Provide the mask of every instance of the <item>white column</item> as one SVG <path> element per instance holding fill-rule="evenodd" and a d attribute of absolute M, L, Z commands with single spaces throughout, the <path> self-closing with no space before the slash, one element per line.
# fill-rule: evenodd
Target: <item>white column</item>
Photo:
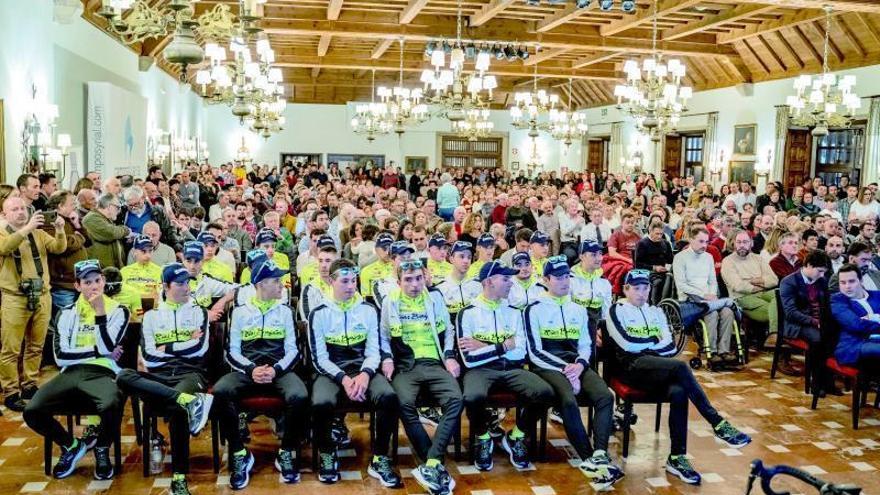
<path fill-rule="evenodd" d="M 860 185 L 865 185 L 878 181 L 880 162 L 880 96 L 873 96 L 871 100 L 865 136 L 865 151 Z"/>
<path fill-rule="evenodd" d="M 785 105 L 778 105 L 776 108 L 776 117 L 775 140 L 773 165 L 771 170 L 769 171 L 768 180 L 782 180 L 782 176 L 784 165 L 786 140 L 787 138 L 789 123 L 789 107 Z"/>
<path fill-rule="evenodd" d="M 620 166 L 620 160 L 623 156 L 624 144 L 622 141 L 622 131 L 623 123 L 618 122 L 611 125 L 611 131 L 610 144 L 611 148 L 609 168 L 609 172 L 616 173 L 622 173 L 623 171 Z"/>

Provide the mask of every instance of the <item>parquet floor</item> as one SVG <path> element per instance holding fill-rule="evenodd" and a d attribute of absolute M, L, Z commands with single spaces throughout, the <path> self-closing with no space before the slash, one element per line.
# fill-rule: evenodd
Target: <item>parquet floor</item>
<path fill-rule="evenodd" d="M 704 494 L 721 495 L 744 494 L 750 460 L 760 458 L 767 464 L 783 463 L 803 468 L 826 480 L 860 484 L 867 495 L 880 495 L 880 412 L 869 405 L 875 400 L 872 393 L 867 407 L 863 409 L 861 427 L 856 431 L 851 429 L 849 406 L 851 395 L 821 399 L 817 412 L 809 409 L 809 397 L 803 394 L 801 378 L 778 375 L 776 380 L 769 380 L 769 355 L 755 356 L 747 369 L 737 373 L 696 372 L 717 410 L 755 438 L 753 444 L 741 450 L 725 449 L 713 439 L 709 427 L 692 407 L 690 417 L 689 452 L 705 480 L 701 487 L 690 487 L 666 475 L 662 467 L 669 448 L 665 411 L 660 433 L 653 432 L 654 406 L 637 406 L 639 421 L 634 428 L 629 459 L 623 461 L 627 477 L 614 488 L 618 494 Z M 135 442 L 129 408 L 124 425 L 123 440 L 124 472 L 113 480 L 100 482 L 92 479 L 93 459 L 90 453 L 82 460 L 76 476 L 60 481 L 45 477 L 42 468 L 42 440 L 24 425 L 20 416 L 6 410 L 0 421 L 0 494 L 29 493 L 63 494 L 103 492 L 118 494 L 163 494 L 170 481 L 170 464 L 163 475 L 147 478 L 141 476 L 141 451 Z M 271 463 L 277 443 L 266 419 L 260 417 L 252 426 L 253 440 L 250 447 L 258 459 L 247 494 L 285 493 L 362 494 L 394 493 L 413 494 L 424 492 L 408 473 L 414 464 L 401 428 L 400 467 L 406 480 L 404 489 L 386 490 L 366 475 L 369 437 L 367 421 L 350 414 L 347 421 L 353 432 L 353 447 L 341 453 L 342 482 L 330 486 L 319 483 L 307 467 L 300 485 L 281 485 Z M 571 465 L 573 454 L 559 425 L 552 425 L 546 461 L 536 463 L 533 470 L 519 472 L 511 468 L 499 446 L 493 472 L 478 474 L 468 462 L 447 461 L 457 484 L 455 494 L 488 495 L 561 495 L 594 493 L 584 476 Z M 231 493 L 224 464 L 218 477 L 211 470 L 209 428 L 193 441 L 190 487 L 194 494 Z M 807 494 L 816 492 L 794 483 L 781 483 L 773 487 Z M 611 442 L 611 454 L 617 459 L 621 446 L 619 433 Z"/>

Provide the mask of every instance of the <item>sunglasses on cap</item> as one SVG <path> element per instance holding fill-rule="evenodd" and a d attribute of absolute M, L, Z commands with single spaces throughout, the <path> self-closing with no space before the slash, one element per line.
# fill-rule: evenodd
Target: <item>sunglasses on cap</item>
<path fill-rule="evenodd" d="M 634 269 L 629 272 L 630 276 L 643 277 L 650 277 L 651 272 L 645 269 Z"/>
<path fill-rule="evenodd" d="M 331 277 L 334 278 L 350 276 L 357 276 L 360 272 L 359 267 L 344 267 L 338 269 L 331 274 Z"/>
<path fill-rule="evenodd" d="M 96 259 L 89 259 L 87 260 L 82 260 L 75 263 L 74 266 L 75 271 L 80 272 L 88 268 L 95 268 L 100 269 L 100 262 Z"/>
<path fill-rule="evenodd" d="M 473 243 L 468 241 L 456 241 L 454 245 L 453 246 L 454 249 L 458 249 L 463 248 L 472 249 L 473 247 Z"/>
<path fill-rule="evenodd" d="M 554 264 L 558 263 L 563 262 L 567 263 L 568 261 L 567 257 L 564 255 L 557 255 L 555 256 L 549 257 L 547 260 L 548 263 Z"/>
<path fill-rule="evenodd" d="M 402 271 L 408 271 L 419 270 L 425 267 L 421 259 L 412 260 L 403 262 L 399 265 Z"/>

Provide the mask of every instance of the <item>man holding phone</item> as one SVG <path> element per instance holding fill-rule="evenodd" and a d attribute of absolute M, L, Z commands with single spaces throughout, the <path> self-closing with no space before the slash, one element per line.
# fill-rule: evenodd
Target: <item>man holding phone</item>
<path fill-rule="evenodd" d="M 8 196 L 1 206 L 8 224 L 5 229 L 0 230 L 0 291 L 2 298 L 0 305 L 0 325 L 3 329 L 0 350 L 0 384 L 5 394 L 4 404 L 12 411 L 22 412 L 26 403 L 36 392 L 43 346 L 51 314 L 51 305 L 48 254 L 62 254 L 67 246 L 67 239 L 64 229 L 64 220 L 56 216 L 54 223 L 55 231 L 54 238 L 40 228 L 46 223 L 43 214 L 38 211 L 30 217 L 27 207 L 20 197 Z M 18 362 L 23 359 L 23 374 L 19 373 Z"/>

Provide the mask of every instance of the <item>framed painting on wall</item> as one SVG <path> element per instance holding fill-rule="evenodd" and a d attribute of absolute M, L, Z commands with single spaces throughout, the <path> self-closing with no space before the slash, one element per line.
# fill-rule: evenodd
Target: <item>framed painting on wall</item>
<path fill-rule="evenodd" d="M 369 155 L 347 154 L 338 154 L 328 153 L 327 160 L 328 165 L 332 163 L 337 163 L 341 169 L 348 168 L 366 167 L 368 169 L 372 169 L 377 167 L 381 169 L 385 167 L 385 155 Z"/>
<path fill-rule="evenodd" d="M 729 162 L 728 178 L 728 182 L 738 182 L 747 181 L 752 184 L 756 184 L 755 177 L 755 160 L 733 160 Z"/>
<path fill-rule="evenodd" d="M 757 124 L 748 124 L 744 125 L 737 125 L 734 129 L 733 160 L 754 160 L 756 152 Z"/>
<path fill-rule="evenodd" d="M 323 155 L 319 153 L 284 152 L 281 155 L 281 160 L 280 162 L 282 166 L 290 164 L 291 165 L 298 163 L 305 164 L 315 164 L 322 165 L 323 163 L 322 159 Z"/>
<path fill-rule="evenodd" d="M 424 156 L 406 156 L 405 159 L 405 172 L 408 173 L 423 172 L 427 171 L 428 167 L 428 157 Z"/>

